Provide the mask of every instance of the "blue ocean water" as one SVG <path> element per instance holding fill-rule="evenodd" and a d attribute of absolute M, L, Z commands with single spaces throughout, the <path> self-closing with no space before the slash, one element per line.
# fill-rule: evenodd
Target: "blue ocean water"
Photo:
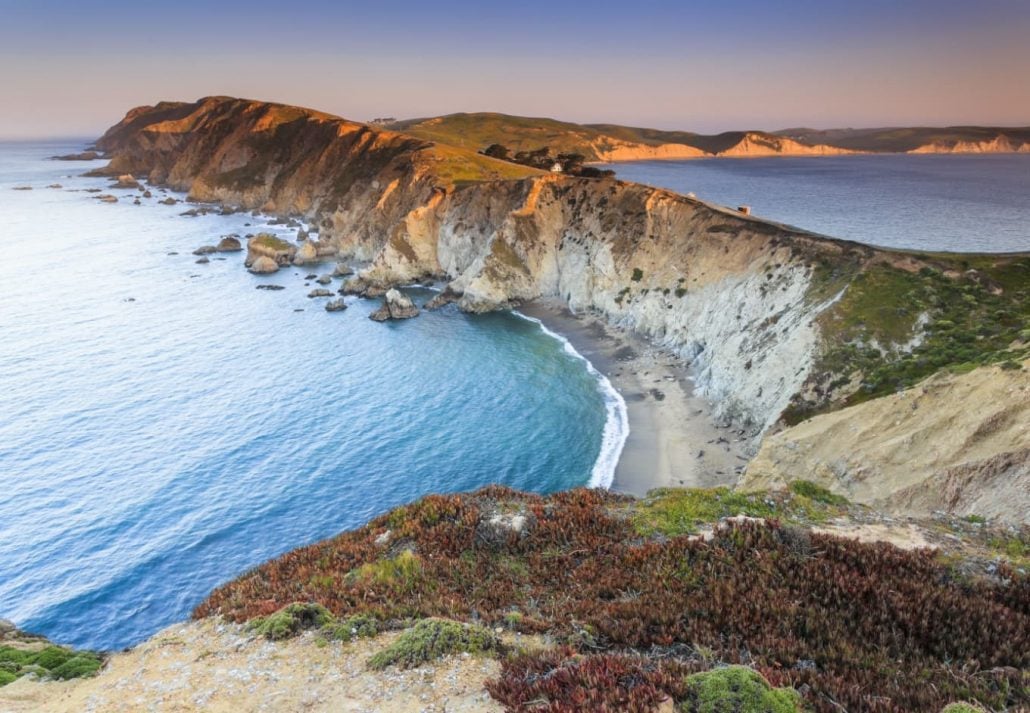
<path fill-rule="evenodd" d="M 123 189 L 118 204 L 104 204 L 83 189 L 108 183 L 77 176 L 97 163 L 47 161 L 46 156 L 80 150 L 77 143 L 0 144 L 0 216 L 5 248 L 0 263 L 0 615 L 63 643 L 107 649 L 129 646 L 187 614 L 215 586 L 275 555 L 361 524 L 377 514 L 430 492 L 453 492 L 495 483 L 541 492 L 609 481 L 625 436 L 624 411 L 604 381 L 564 343 L 533 322 L 511 314 L 465 315 L 451 307 L 402 322 L 379 324 L 366 318 L 379 301 L 354 300 L 344 313 L 325 313 L 322 299 L 307 299 L 306 267 L 259 278 L 243 270 L 241 253 L 214 257 L 203 266 L 190 251 L 225 234 L 277 229 L 250 215 L 180 217 L 187 205 L 159 206 L 160 192 L 136 207 Z M 282 291 L 256 290 L 260 283 L 280 283 Z M 431 293 L 410 290 L 419 303 Z"/>
<path fill-rule="evenodd" d="M 729 206 L 750 205 L 754 215 L 790 224 L 827 235 L 887 247 L 932 251 L 1005 252 L 1030 250 L 1030 155 L 874 155 L 866 156 L 645 161 L 612 165 L 619 178 L 694 194 L 700 199 Z"/>

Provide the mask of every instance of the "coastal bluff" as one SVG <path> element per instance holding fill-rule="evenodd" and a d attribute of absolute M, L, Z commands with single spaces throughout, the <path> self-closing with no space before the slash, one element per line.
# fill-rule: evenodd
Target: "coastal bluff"
<path fill-rule="evenodd" d="M 473 313 L 508 308 L 539 298 L 554 299 L 642 335 L 691 364 L 698 392 L 713 402 L 716 417 L 738 425 L 756 450 L 763 434 L 909 387 L 945 368 L 991 363 L 1019 363 L 1030 353 L 1030 254 L 990 255 L 929 254 L 887 250 L 821 236 L 660 189 L 608 178 L 583 178 L 544 172 L 482 155 L 473 150 L 296 107 L 224 97 L 211 97 L 190 103 L 170 102 L 134 109 L 95 144 L 111 158 L 102 175 L 132 175 L 188 193 L 188 199 L 305 218 L 318 232 L 320 245 L 330 245 L 340 256 L 368 263 L 352 281 L 380 294 L 393 287 L 431 278 L 447 283 L 441 299 Z"/>

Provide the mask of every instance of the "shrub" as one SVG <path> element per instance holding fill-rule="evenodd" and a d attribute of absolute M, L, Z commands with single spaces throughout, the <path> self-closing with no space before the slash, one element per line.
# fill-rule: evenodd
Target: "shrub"
<path fill-rule="evenodd" d="M 325 631 L 327 638 L 348 642 L 355 638 L 368 638 L 375 637 L 380 631 L 379 623 L 375 618 L 364 615 L 354 615 L 336 623 L 327 625 Z"/>
<path fill-rule="evenodd" d="M 636 282 L 640 282 L 643 277 L 643 271 L 639 268 L 634 268 L 631 277 L 632 281 Z"/>
<path fill-rule="evenodd" d="M 30 661 L 49 670 L 52 670 L 61 665 L 74 656 L 73 652 L 65 648 L 54 646 L 48 646 L 35 655 Z"/>
<path fill-rule="evenodd" d="M 562 647 L 535 653 L 516 655 L 504 661 L 501 677 L 486 682 L 486 687 L 491 696 L 513 711 L 529 710 L 548 713 L 571 713 L 575 711 L 626 711 L 632 713 L 651 713 L 664 700 L 675 694 L 682 695 L 685 689 L 683 674 L 691 669 L 673 661 L 653 659 L 639 655 L 609 654 L 577 655 L 572 648 Z"/>
<path fill-rule="evenodd" d="M 303 630 L 323 627 L 331 624 L 334 620 L 332 615 L 324 606 L 313 603 L 298 603 L 289 604 L 271 615 L 254 619 L 248 624 L 248 628 L 270 640 L 283 640 L 296 635 Z"/>
<path fill-rule="evenodd" d="M 65 680 L 83 677 L 91 676 L 97 672 L 102 664 L 100 658 L 93 654 L 89 653 L 81 653 L 69 659 L 51 671 L 51 676 L 56 679 Z"/>
<path fill-rule="evenodd" d="M 690 675 L 687 679 L 687 695 L 685 700 L 679 704 L 679 710 L 685 713 L 801 713 L 802 698 L 793 688 L 774 688 L 757 672 L 745 666 L 730 666 Z"/>
<path fill-rule="evenodd" d="M 392 558 L 384 559 L 364 564 L 346 575 L 349 581 L 363 581 L 374 584 L 393 587 L 404 590 L 408 590 L 414 587 L 422 572 L 422 567 L 418 556 L 409 550 L 404 550 Z"/>
<path fill-rule="evenodd" d="M 983 708 L 973 704 L 960 702 L 958 703 L 952 703 L 946 706 L 940 713 L 986 713 Z"/>
<path fill-rule="evenodd" d="M 499 650 L 500 642 L 491 631 L 480 626 L 439 619 L 429 619 L 421 621 L 403 633 L 389 646 L 371 657 L 368 662 L 369 667 L 375 670 L 382 670 L 394 664 L 408 669 L 448 655 L 465 652 L 476 654 Z"/>
<path fill-rule="evenodd" d="M 794 480 L 789 485 L 789 490 L 793 493 L 827 505 L 843 506 L 847 504 L 848 500 L 844 497 L 833 493 L 828 489 L 813 482 L 805 480 Z"/>
<path fill-rule="evenodd" d="M 42 678 L 51 678 L 64 680 L 94 675 L 103 665 L 102 655 L 88 651 L 78 651 L 54 645 L 49 645 L 40 650 L 34 651 L 6 646 L 0 646 L 0 685 L 4 685 L 24 675 L 33 673 Z"/>

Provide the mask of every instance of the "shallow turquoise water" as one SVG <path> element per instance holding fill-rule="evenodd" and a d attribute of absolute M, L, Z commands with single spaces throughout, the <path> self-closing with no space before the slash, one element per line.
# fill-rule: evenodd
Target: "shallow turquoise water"
<path fill-rule="evenodd" d="M 1030 250 L 1030 155 L 873 155 L 869 156 L 730 159 L 636 162 L 613 165 L 619 178 L 696 194 L 700 199 L 735 207 L 742 204 L 751 206 L 755 215 L 833 236 L 881 246 L 931 251 L 1002 252 Z"/>
<path fill-rule="evenodd" d="M 253 232 L 265 221 L 247 215 L 180 218 L 184 206 L 156 206 L 159 192 L 145 205 L 97 203 L 91 194 L 67 189 L 106 185 L 101 179 L 72 178 L 91 164 L 45 161 L 46 156 L 78 150 L 81 144 L 0 144 L 0 217 L 5 243 L 0 276 L 0 615 L 64 643 L 109 649 L 127 646 L 184 617 L 214 586 L 283 551 L 333 535 L 425 493 L 468 490 L 493 482 L 544 493 L 610 478 L 622 437 L 612 432 L 599 463 L 611 395 L 578 357 L 534 323 L 510 314 L 468 316 L 449 308 L 400 323 L 378 324 L 366 318 L 378 302 L 357 300 L 343 313 L 325 313 L 321 300 L 307 299 L 302 268 L 259 279 L 242 269 L 242 253 L 199 266 L 190 251 L 227 233 Z M 282 292 L 255 290 L 261 281 L 283 284 Z M 430 293 L 413 289 L 417 303 Z"/>

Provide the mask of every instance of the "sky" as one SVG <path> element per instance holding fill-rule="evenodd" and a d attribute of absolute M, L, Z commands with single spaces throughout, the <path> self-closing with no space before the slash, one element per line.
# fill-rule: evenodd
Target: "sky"
<path fill-rule="evenodd" d="M 383 116 L 409 118 L 465 111 L 492 111 L 563 119 L 710 132 L 723 130 L 969 124 L 1030 126 L 1030 0 L 677 0 L 510 1 L 425 0 L 309 2 L 252 1 L 150 3 L 137 0 L 0 0 L 0 137 L 96 136 L 136 105 L 226 95 L 299 104 L 360 121 Z"/>

